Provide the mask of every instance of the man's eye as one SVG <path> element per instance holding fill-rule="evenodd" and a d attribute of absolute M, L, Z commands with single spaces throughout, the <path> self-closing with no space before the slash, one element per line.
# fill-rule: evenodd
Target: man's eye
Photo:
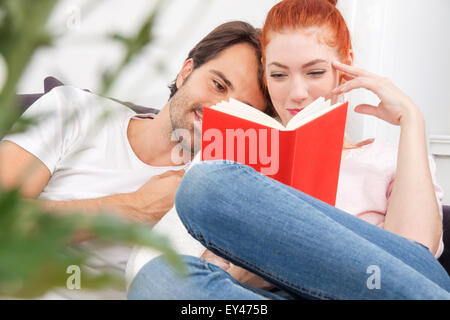
<path fill-rule="evenodd" d="M 277 79 L 283 78 L 285 75 L 281 73 L 273 73 L 269 75 L 271 76 L 270 77 Z"/>
<path fill-rule="evenodd" d="M 215 86 L 220 92 L 223 92 L 227 89 L 217 81 L 215 80 L 213 80 L 213 82 Z"/>

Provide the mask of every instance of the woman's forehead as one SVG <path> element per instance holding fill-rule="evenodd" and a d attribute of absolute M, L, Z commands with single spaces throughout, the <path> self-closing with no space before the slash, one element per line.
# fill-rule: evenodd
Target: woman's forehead
<path fill-rule="evenodd" d="M 320 59 L 329 60 L 337 57 L 337 50 L 322 41 L 319 33 L 312 30 L 291 30 L 280 33 L 273 33 L 270 41 L 265 50 L 266 58 L 266 63 L 270 64 L 274 60 L 281 59 L 285 61 L 286 63 L 290 61 L 305 62 L 305 60 Z M 276 61 L 282 63 L 282 61 Z"/>

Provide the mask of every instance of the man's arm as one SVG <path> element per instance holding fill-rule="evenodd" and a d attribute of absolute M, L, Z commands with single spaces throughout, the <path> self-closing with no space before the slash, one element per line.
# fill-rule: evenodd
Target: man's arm
<path fill-rule="evenodd" d="M 51 176 L 49 169 L 40 160 L 30 153 L 13 142 L 7 141 L 2 141 L 0 144 L 0 187 L 8 190 L 19 186 L 23 195 L 28 198 L 35 198 L 40 194 L 47 184 Z"/>
<path fill-rule="evenodd" d="M 49 211 L 64 212 L 78 212 L 91 215 L 102 212 L 108 212 L 119 215 L 134 222 L 153 224 L 159 221 L 164 214 L 168 212 L 173 205 L 176 190 L 185 170 L 176 171 L 172 170 L 153 177 L 143 186 L 135 192 L 126 194 L 119 194 L 93 199 L 62 201 L 32 200 L 39 202 Z M 51 177 L 50 171 L 38 158 L 14 143 L 4 140 L 0 145 L 0 187 L 7 189 L 19 187 L 25 198 L 35 199 L 44 189 Z"/>
<path fill-rule="evenodd" d="M 170 170 L 163 174 L 154 176 L 145 184 L 135 192 L 112 195 L 98 198 L 90 199 L 63 201 L 56 201 L 38 200 L 47 210 L 60 212 L 75 211 L 90 215 L 105 212 L 123 217 L 133 222 L 144 224 L 154 225 L 173 207 L 176 190 L 184 174 L 184 170 Z"/>

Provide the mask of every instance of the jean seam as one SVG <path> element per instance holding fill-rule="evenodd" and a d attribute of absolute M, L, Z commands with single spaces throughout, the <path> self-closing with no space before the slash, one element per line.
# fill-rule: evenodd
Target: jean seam
<path fill-rule="evenodd" d="M 308 294 L 317 298 L 324 299 L 338 299 L 335 297 L 333 297 L 316 290 L 306 289 L 308 288 L 298 286 L 284 279 L 270 273 L 254 265 L 249 263 L 230 253 L 222 248 L 210 243 L 209 246 L 215 249 L 225 255 L 231 257 L 243 265 L 251 269 L 252 270 L 256 270 L 262 274 L 283 284 L 287 286 L 292 289 L 295 289 L 303 293 Z"/>
<path fill-rule="evenodd" d="M 283 284 L 292 289 L 300 291 L 302 293 L 321 299 L 334 300 L 338 300 L 339 298 L 326 294 L 320 291 L 308 289 L 303 287 L 298 286 L 284 279 L 270 273 L 269 273 L 262 269 L 247 262 L 232 254 L 220 247 L 210 242 L 206 241 L 202 235 L 191 230 L 189 231 L 196 239 L 202 243 L 207 247 L 212 248 L 223 254 L 226 257 L 230 257 L 251 270 L 256 270 L 262 274 Z"/>

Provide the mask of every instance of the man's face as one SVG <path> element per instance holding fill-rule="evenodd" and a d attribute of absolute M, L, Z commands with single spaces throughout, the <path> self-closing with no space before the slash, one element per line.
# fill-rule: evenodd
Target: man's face
<path fill-rule="evenodd" d="M 229 100 L 230 97 L 241 101 L 263 111 L 267 104 L 259 86 L 258 75 L 258 61 L 254 48 L 247 44 L 243 43 L 234 45 L 223 51 L 213 59 L 194 70 L 192 60 L 186 61 L 178 77 L 177 82 L 178 92 L 169 100 L 170 116 L 173 129 L 185 129 L 189 131 L 191 136 L 191 141 L 190 145 L 178 138 L 184 148 L 194 152 L 194 135 L 197 142 L 201 140 L 201 122 L 203 114 L 203 107 L 214 105 L 223 100 Z"/>

